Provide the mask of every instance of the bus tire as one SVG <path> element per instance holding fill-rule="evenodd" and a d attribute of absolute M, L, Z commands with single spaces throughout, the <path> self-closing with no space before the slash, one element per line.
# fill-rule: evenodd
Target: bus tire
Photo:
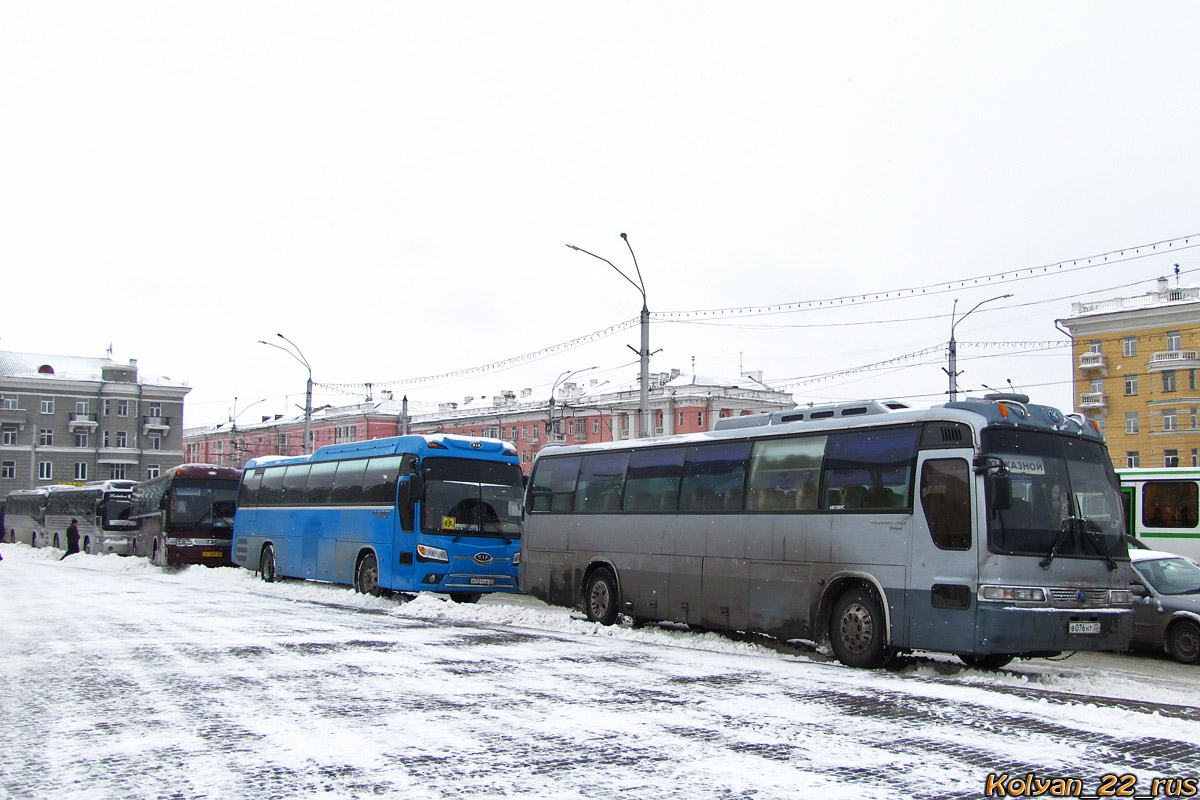
<path fill-rule="evenodd" d="M 1012 661 L 1013 656 L 1004 654 L 959 654 L 958 657 L 966 666 L 987 671 L 995 671 L 1001 669 Z"/>
<path fill-rule="evenodd" d="M 272 544 L 265 544 L 260 555 L 259 572 L 263 582 L 272 583 L 278 579 L 276 557 L 275 550 Z"/>
<path fill-rule="evenodd" d="M 153 565 L 162 567 L 165 566 L 165 548 L 157 537 L 153 540 L 150 560 Z"/>
<path fill-rule="evenodd" d="M 451 600 L 456 603 L 469 604 L 473 604 L 478 603 L 482 596 L 482 593 L 458 592 L 452 592 L 450 595 Z"/>
<path fill-rule="evenodd" d="M 872 593 L 862 588 L 854 588 L 843 593 L 834 604 L 829 626 L 831 647 L 838 660 L 846 666 L 869 669 L 874 669 L 884 666 L 891 656 L 891 651 L 886 642 L 886 624 L 881 605 Z"/>
<path fill-rule="evenodd" d="M 379 597 L 383 594 L 379 583 L 379 570 L 377 558 L 374 553 L 368 553 L 359 560 L 356 568 L 354 585 L 356 591 L 362 594 Z"/>
<path fill-rule="evenodd" d="M 1200 661 L 1200 628 L 1193 622 L 1185 620 L 1176 623 L 1170 628 L 1167 634 L 1167 641 L 1170 654 L 1179 662 L 1185 664 L 1194 664 Z"/>
<path fill-rule="evenodd" d="M 584 596 L 584 609 L 588 619 L 606 626 L 614 624 L 618 616 L 618 596 L 615 578 L 607 568 L 601 567 L 592 572 L 587 581 Z"/>

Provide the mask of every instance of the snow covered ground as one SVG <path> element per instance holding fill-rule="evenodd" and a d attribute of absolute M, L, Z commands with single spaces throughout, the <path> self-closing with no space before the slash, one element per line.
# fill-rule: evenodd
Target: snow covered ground
<path fill-rule="evenodd" d="M 983 796 L 988 776 L 1080 779 L 1083 793 L 1095 793 L 1103 775 L 1134 775 L 1143 794 L 1155 778 L 1200 779 L 1200 670 L 1150 655 L 1089 654 L 1056 661 L 1020 662 L 997 675 L 958 667 L 949 659 L 923 658 L 888 672 L 853 671 L 811 652 L 671 628 L 603 628 L 525 597 L 497 596 L 471 607 L 426 595 L 408 603 L 359 596 L 344 588 L 302 583 L 265 584 L 244 570 L 192 568 L 167 573 L 139 559 L 79 554 L 58 562 L 59 551 L 4 543 L 0 552 L 0 797 L 13 798 L 610 798 L 942 798 Z"/>

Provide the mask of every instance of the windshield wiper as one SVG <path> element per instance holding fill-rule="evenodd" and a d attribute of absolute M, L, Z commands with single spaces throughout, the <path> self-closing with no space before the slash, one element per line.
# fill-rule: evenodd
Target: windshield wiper
<path fill-rule="evenodd" d="M 1043 569 L 1047 569 L 1057 554 L 1060 548 L 1071 534 L 1076 519 L 1073 517 L 1068 517 L 1063 519 L 1058 535 L 1057 535 L 1047 556 L 1039 564 Z"/>
<path fill-rule="evenodd" d="M 1111 555 L 1103 546 L 1097 534 L 1102 533 L 1102 530 L 1098 524 L 1091 519 L 1083 518 L 1077 518 L 1077 522 L 1084 535 L 1085 540 L 1089 542 L 1105 559 L 1107 563 L 1109 571 L 1115 571 L 1117 568 L 1117 564 Z"/>

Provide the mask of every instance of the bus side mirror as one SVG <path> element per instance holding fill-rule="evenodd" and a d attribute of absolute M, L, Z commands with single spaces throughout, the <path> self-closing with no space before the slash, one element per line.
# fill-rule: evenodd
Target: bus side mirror
<path fill-rule="evenodd" d="M 1012 484 L 1011 477 L 1007 470 L 1002 469 L 988 476 L 988 489 L 990 506 L 994 510 L 1002 511 L 1010 509 L 1012 505 Z"/>

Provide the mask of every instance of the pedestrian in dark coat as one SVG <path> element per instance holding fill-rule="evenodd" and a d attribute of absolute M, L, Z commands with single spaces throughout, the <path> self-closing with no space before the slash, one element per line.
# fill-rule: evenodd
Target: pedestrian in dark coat
<path fill-rule="evenodd" d="M 72 519 L 66 531 L 67 545 L 67 550 L 60 559 L 61 560 L 72 554 L 80 552 L 79 543 L 80 536 L 76 519 Z"/>

